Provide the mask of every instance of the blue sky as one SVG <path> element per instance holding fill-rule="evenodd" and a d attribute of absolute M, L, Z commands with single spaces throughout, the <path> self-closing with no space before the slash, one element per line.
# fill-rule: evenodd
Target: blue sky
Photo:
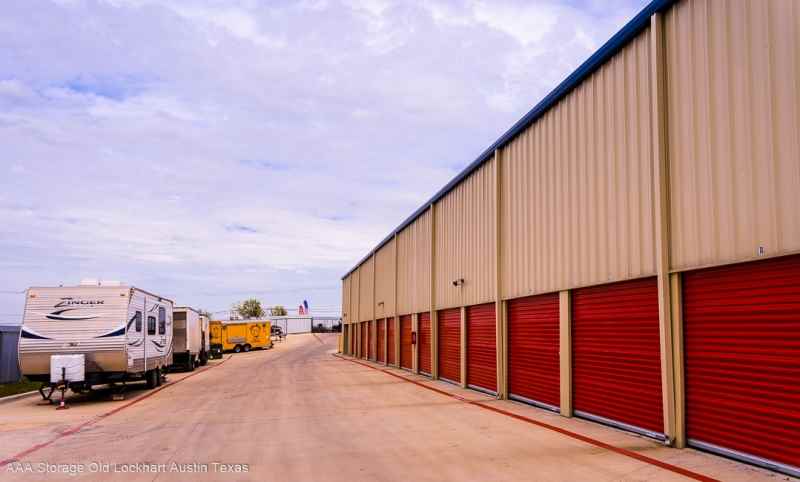
<path fill-rule="evenodd" d="M 645 0 L 440 1 L 342 0 L 255 1 L 105 0 L 13 0 L 3 3 L 0 27 L 0 210 L 0 323 L 19 323 L 26 287 L 77 283 L 84 278 L 119 280 L 173 298 L 176 302 L 214 311 L 228 309 L 233 302 L 254 295 L 266 305 L 296 306 L 306 298 L 317 313 L 340 312 L 340 276 L 401 221 L 472 160 L 646 4 Z"/>

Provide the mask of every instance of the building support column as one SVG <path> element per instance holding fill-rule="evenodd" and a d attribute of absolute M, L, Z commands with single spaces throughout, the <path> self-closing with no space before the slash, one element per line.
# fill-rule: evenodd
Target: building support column
<path fill-rule="evenodd" d="M 400 319 L 399 315 L 395 315 L 393 319 L 395 337 L 394 335 L 395 355 L 395 364 L 393 365 L 397 368 L 401 368 L 400 361 L 401 339 L 400 326 Z"/>
<path fill-rule="evenodd" d="M 462 388 L 467 388 L 467 334 L 466 311 L 466 307 L 460 307 L 460 381 Z"/>
<path fill-rule="evenodd" d="M 495 194 L 494 198 L 495 210 L 494 240 L 495 248 L 494 256 L 495 260 L 495 318 L 496 330 L 495 334 L 496 340 L 496 375 L 497 397 L 501 399 L 507 399 L 507 390 L 506 373 L 507 361 L 505 337 L 506 337 L 504 314 L 502 298 L 502 237 L 501 232 L 502 228 L 501 219 L 502 185 L 501 181 L 502 167 L 502 153 L 500 149 L 496 149 L 494 153 L 494 188 Z"/>
<path fill-rule="evenodd" d="M 386 321 L 387 325 L 386 328 L 387 348 L 386 357 L 387 365 L 389 365 L 388 360 L 388 325 L 391 321 L 394 327 L 393 331 L 394 335 L 393 344 L 394 342 L 395 363 L 390 366 L 395 366 L 399 368 L 399 340 L 400 336 L 398 322 L 399 305 L 398 300 L 398 264 L 399 252 L 398 235 L 395 231 L 394 238 L 394 282 L 393 280 L 394 313 L 390 321 L 388 317 Z"/>
<path fill-rule="evenodd" d="M 561 415 L 572 418 L 573 414 L 572 369 L 572 318 L 571 293 L 568 289 L 559 293 L 559 307 L 560 321 L 559 325 L 560 337 L 560 409 Z"/>
<path fill-rule="evenodd" d="M 673 343 L 673 323 L 671 311 L 670 271 L 670 232 L 669 219 L 670 211 L 669 188 L 669 171 L 667 133 L 666 64 L 665 57 L 663 15 L 659 13 L 651 15 L 650 36 L 652 111 L 652 152 L 655 193 L 656 261 L 659 310 L 662 398 L 664 433 L 670 443 L 674 442 L 676 430 L 675 406 L 675 382 Z"/>
<path fill-rule="evenodd" d="M 435 271 L 436 261 L 436 232 L 435 203 L 430 203 L 431 240 L 430 253 L 430 264 L 431 268 L 430 277 L 430 328 L 431 338 L 430 342 L 431 348 L 431 378 L 436 381 L 439 377 L 439 362 L 438 335 L 439 331 L 438 320 L 436 309 L 435 289 L 436 283 Z"/>
<path fill-rule="evenodd" d="M 686 448 L 685 402 L 684 353 L 682 297 L 682 273 L 672 273 L 670 279 L 672 330 L 673 364 L 675 415 L 674 447 L 679 448 Z"/>

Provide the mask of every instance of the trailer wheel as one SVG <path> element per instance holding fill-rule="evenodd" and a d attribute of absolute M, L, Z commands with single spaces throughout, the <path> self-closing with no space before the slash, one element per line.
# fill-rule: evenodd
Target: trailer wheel
<path fill-rule="evenodd" d="M 159 376 L 156 370 L 150 370 L 145 373 L 146 385 L 148 389 L 154 389 L 158 384 L 158 380 Z"/>
<path fill-rule="evenodd" d="M 249 344 L 245 344 L 243 350 L 244 348 L 244 352 L 249 352 L 251 350 L 251 346 Z"/>
<path fill-rule="evenodd" d="M 234 351 L 236 353 L 240 353 L 242 351 L 242 347 L 241 346 L 237 344 L 234 348 L 233 352 Z"/>
<path fill-rule="evenodd" d="M 156 384 L 157 386 L 161 386 L 162 384 L 163 377 L 162 373 L 161 368 L 159 368 L 155 370 L 157 383 Z"/>

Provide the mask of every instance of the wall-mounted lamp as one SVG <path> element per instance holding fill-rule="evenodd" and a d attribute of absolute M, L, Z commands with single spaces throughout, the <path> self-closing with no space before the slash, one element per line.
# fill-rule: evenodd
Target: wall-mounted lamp
<path fill-rule="evenodd" d="M 463 286 L 465 281 L 463 278 L 461 278 L 452 281 L 453 286 L 457 287 L 459 286 Z"/>

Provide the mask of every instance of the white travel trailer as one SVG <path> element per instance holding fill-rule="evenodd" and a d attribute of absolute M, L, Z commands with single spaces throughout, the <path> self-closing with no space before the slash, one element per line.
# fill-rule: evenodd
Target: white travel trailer
<path fill-rule="evenodd" d="M 145 379 L 149 388 L 160 385 L 164 371 L 172 362 L 172 344 L 173 328 L 172 319 L 173 301 L 142 290 L 117 283 L 95 283 L 69 287 L 32 287 L 27 290 L 24 316 L 19 339 L 19 361 L 22 374 L 34 381 L 40 381 L 52 387 L 60 383 L 68 366 L 70 375 L 65 382 L 75 392 L 89 389 L 94 385 Z"/>
<path fill-rule="evenodd" d="M 190 371 L 200 365 L 205 365 L 208 359 L 209 319 L 191 307 L 176 307 L 173 311 L 173 363 L 170 368 L 182 368 Z"/>

